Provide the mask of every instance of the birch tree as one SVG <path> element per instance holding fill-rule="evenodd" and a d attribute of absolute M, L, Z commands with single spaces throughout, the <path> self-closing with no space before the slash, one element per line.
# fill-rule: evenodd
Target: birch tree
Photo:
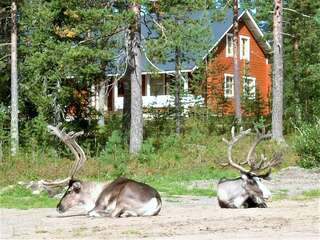
<path fill-rule="evenodd" d="M 17 6 L 15 1 L 13 1 L 11 7 L 11 18 L 12 22 L 11 41 L 11 153 L 14 157 L 15 156 L 18 150 L 19 141 L 18 128 L 18 85 L 17 62 Z"/>

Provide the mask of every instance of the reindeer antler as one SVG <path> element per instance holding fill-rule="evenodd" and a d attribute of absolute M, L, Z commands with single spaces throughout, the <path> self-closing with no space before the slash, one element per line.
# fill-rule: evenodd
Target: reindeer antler
<path fill-rule="evenodd" d="M 229 141 L 223 138 L 223 140 L 228 146 L 228 164 L 237 169 L 248 174 L 249 172 L 253 173 L 267 169 L 271 170 L 271 167 L 278 165 L 281 161 L 282 157 L 282 152 L 277 152 L 273 153 L 272 159 L 270 161 L 262 154 L 259 162 L 256 161 L 255 152 L 257 146 L 261 141 L 271 137 L 272 135 L 269 131 L 267 134 L 264 126 L 261 131 L 255 126 L 256 133 L 256 137 L 249 150 L 245 161 L 239 164 L 235 163 L 232 159 L 232 149 L 235 143 L 236 143 L 242 138 L 250 133 L 250 129 L 244 131 L 241 127 L 239 135 L 235 135 L 235 130 L 233 126 L 231 130 L 232 139 Z M 249 171 L 240 165 L 249 165 L 250 169 Z"/>
<path fill-rule="evenodd" d="M 82 148 L 77 144 L 76 139 L 79 136 L 83 134 L 83 131 L 79 132 L 71 132 L 67 133 L 66 134 L 65 129 L 60 130 L 61 123 L 59 123 L 56 127 L 51 125 L 48 125 L 48 131 L 57 136 L 62 141 L 67 145 L 74 155 L 76 159 L 69 173 L 69 176 L 63 180 L 50 182 L 43 181 L 43 184 L 49 186 L 62 186 L 67 184 L 75 175 L 83 165 L 86 160 L 86 157 L 84 152 Z"/>
<path fill-rule="evenodd" d="M 246 173 L 251 172 L 238 164 L 233 161 L 232 156 L 232 149 L 235 144 L 242 138 L 250 133 L 251 129 L 243 130 L 243 128 L 240 128 L 240 133 L 237 135 L 235 135 L 235 128 L 234 125 L 231 129 L 231 136 L 232 138 L 229 142 L 228 140 L 224 138 L 222 139 L 228 146 L 228 162 L 227 166 L 229 164 L 233 167 L 241 171 Z"/>

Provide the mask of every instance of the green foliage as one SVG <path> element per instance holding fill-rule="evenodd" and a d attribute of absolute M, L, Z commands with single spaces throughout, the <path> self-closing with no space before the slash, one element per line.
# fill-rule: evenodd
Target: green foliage
<path fill-rule="evenodd" d="M 126 172 L 127 168 L 127 164 L 130 157 L 127 149 L 124 148 L 122 139 L 120 131 L 116 130 L 112 132 L 112 133 L 108 140 L 107 144 L 105 148 L 102 152 L 99 158 L 103 162 L 112 166 L 111 175 L 111 176 L 115 176 L 124 175 Z"/>
<path fill-rule="evenodd" d="M 320 54 L 318 50 L 320 47 L 319 37 L 320 33 L 320 23 L 316 21 L 317 12 L 320 7 L 319 1 L 305 0 L 299 0 L 295 1 L 289 1 L 287 7 L 298 12 L 286 11 L 284 13 L 285 20 L 291 23 L 285 25 L 284 32 L 291 34 L 291 37 L 284 38 L 284 63 L 284 74 L 285 104 L 286 106 L 284 114 L 287 119 L 291 117 L 297 120 L 311 123 L 315 121 L 315 117 L 320 115 L 320 84 L 319 80 L 320 76 Z"/>
<path fill-rule="evenodd" d="M 156 151 L 154 144 L 155 146 L 155 139 L 151 138 L 148 138 L 148 139 L 144 141 L 141 147 L 141 149 L 138 155 L 138 158 L 139 162 L 143 163 L 157 159 L 156 158 Z"/>
<path fill-rule="evenodd" d="M 105 80 L 105 73 L 108 62 L 116 55 L 123 45 L 123 41 L 119 41 L 118 33 L 120 34 L 129 23 L 131 17 L 129 13 L 117 11 L 110 7 L 101 7 L 106 3 L 102 1 L 63 1 L 59 0 L 49 1 L 39 0 L 35 1 L 24 1 L 20 11 L 20 38 L 21 44 L 19 45 L 21 68 L 21 89 L 20 94 L 21 104 L 31 106 L 32 110 L 22 107 L 22 114 L 32 118 L 40 113 L 50 122 L 58 122 L 67 117 L 75 124 L 82 125 L 89 125 L 91 119 L 96 117 L 97 113 L 89 105 L 90 97 L 95 93 L 90 90 L 93 85 Z M 31 117 L 30 112 L 35 112 Z"/>
<path fill-rule="evenodd" d="M 34 148 L 42 149 L 46 148 L 46 147 L 52 138 L 52 134 L 51 136 L 48 131 L 47 126 L 48 125 L 43 115 L 41 114 L 34 118 L 30 121 L 26 122 L 25 126 L 22 128 L 21 133 L 21 141 L 26 148 L 29 149 L 36 149 Z"/>
<path fill-rule="evenodd" d="M 305 123 L 300 126 L 302 127 L 297 127 L 297 129 L 300 135 L 296 138 L 294 145 L 296 151 L 301 158 L 299 162 L 299 165 L 305 168 L 319 168 L 320 166 L 320 147 L 319 143 L 320 127 L 320 119 L 319 119 L 313 124 Z"/>
<path fill-rule="evenodd" d="M 0 142 L 3 142 L 7 140 L 8 139 L 8 135 L 9 123 L 8 124 L 9 118 L 9 113 L 7 108 L 1 103 L 0 106 Z"/>
<path fill-rule="evenodd" d="M 0 194 L 0 208 L 16 208 L 21 209 L 38 208 L 42 208 L 55 207 L 57 203 L 57 199 L 49 198 L 47 193 L 43 193 L 39 195 L 33 195 L 30 190 L 29 190 L 22 186 L 18 185 L 17 185 L 12 188 L 8 190 L 1 193 Z"/>

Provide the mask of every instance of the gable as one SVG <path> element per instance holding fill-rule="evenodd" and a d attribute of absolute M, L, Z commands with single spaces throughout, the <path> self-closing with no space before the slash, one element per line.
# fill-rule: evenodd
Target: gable
<path fill-rule="evenodd" d="M 231 31 L 233 26 L 233 13 L 231 9 L 228 9 L 223 19 L 219 21 L 210 22 L 208 27 L 211 29 L 212 34 L 210 38 L 208 50 L 200 52 L 199 56 L 203 56 L 202 59 L 203 61 L 213 50 L 225 37 L 227 33 Z M 257 42 L 266 55 L 271 48 L 270 45 L 265 41 L 263 39 L 263 33 L 254 20 L 252 16 L 248 10 L 239 9 L 239 19 L 243 20 L 245 24 L 252 33 L 256 42 Z M 144 50 L 142 53 L 142 74 L 145 74 L 153 72 L 164 73 L 175 73 L 175 62 L 174 60 L 158 63 L 150 60 Z M 141 26 L 142 39 L 145 39 L 151 36 L 156 38 L 156 32 L 152 30 L 153 28 L 152 24 L 154 24 L 152 20 L 147 20 Z M 197 67 L 195 61 L 191 61 L 187 62 L 182 62 L 182 72 L 193 72 Z M 108 75 L 117 75 L 114 73 L 120 71 L 115 69 L 110 71 Z M 198 17 L 201 12 L 194 12 L 192 17 Z M 171 59 L 174 59 L 174 52 Z"/>

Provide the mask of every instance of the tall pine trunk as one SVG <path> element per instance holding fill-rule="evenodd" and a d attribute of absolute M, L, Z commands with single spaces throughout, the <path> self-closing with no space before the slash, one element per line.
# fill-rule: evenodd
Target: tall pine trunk
<path fill-rule="evenodd" d="M 141 72 L 142 64 L 141 51 L 140 47 L 141 43 L 140 7 L 137 3 L 133 3 L 131 7 L 132 11 L 135 13 L 135 24 L 132 25 L 130 31 L 130 38 L 133 56 L 131 56 L 133 61 L 134 70 L 132 72 L 130 77 L 131 81 L 131 113 L 130 136 L 130 145 L 129 147 L 130 153 L 138 153 L 141 147 L 143 139 L 143 119 L 142 96 L 142 77 Z"/>
<path fill-rule="evenodd" d="M 240 76 L 240 66 L 239 45 L 239 30 L 238 9 L 238 0 L 233 0 L 233 62 L 234 82 L 234 98 L 235 116 L 238 124 L 241 124 L 241 101 Z"/>
<path fill-rule="evenodd" d="M 181 75 L 180 77 L 181 71 L 181 53 L 179 49 L 177 48 L 176 47 L 175 54 L 175 59 L 176 63 L 175 68 L 175 86 L 174 90 L 175 102 L 175 112 L 176 130 L 176 134 L 180 135 L 181 131 L 181 88 Z"/>
<path fill-rule="evenodd" d="M 19 141 L 18 128 L 18 87 L 17 64 L 17 7 L 15 1 L 13 1 L 11 7 L 12 32 L 11 33 L 11 153 L 14 157 L 15 156 L 18 150 Z"/>
<path fill-rule="evenodd" d="M 272 138 L 278 142 L 283 141 L 283 44 L 282 31 L 283 33 L 282 26 L 282 0 L 274 0 L 273 25 L 273 49 L 274 53 L 273 58 L 273 84 L 272 91 L 273 89 L 272 116 Z"/>

